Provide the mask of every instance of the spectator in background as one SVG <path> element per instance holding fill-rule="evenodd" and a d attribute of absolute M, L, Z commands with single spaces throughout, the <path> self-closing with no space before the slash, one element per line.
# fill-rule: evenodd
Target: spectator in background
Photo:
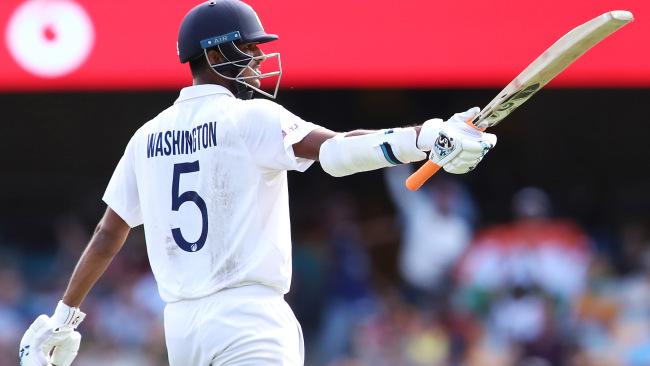
<path fill-rule="evenodd" d="M 319 363 L 325 365 L 346 359 L 351 356 L 350 344 L 355 325 L 362 321 L 364 317 L 371 313 L 373 304 L 371 290 L 371 263 L 366 250 L 361 228 L 359 227 L 357 213 L 357 204 L 351 196 L 339 194 L 328 199 L 324 215 L 327 231 L 328 248 L 330 252 L 327 273 L 328 285 L 324 299 L 324 309 L 322 319 L 321 333 L 318 340 Z"/>
<path fill-rule="evenodd" d="M 515 220 L 511 223 L 488 228 L 478 233 L 473 244 L 459 266 L 460 285 L 465 291 L 467 303 L 474 311 L 482 314 L 487 322 L 485 340 L 490 346 L 492 351 L 508 354 L 521 363 L 540 362 L 558 366 L 565 365 L 568 349 L 562 349 L 562 336 L 571 330 L 571 308 L 583 291 L 587 277 L 587 271 L 591 254 L 589 237 L 572 221 L 549 218 L 550 202 L 546 194 L 540 189 L 529 187 L 521 190 L 514 196 L 513 205 Z M 564 319 L 561 325 L 557 322 L 558 318 Z"/>
<path fill-rule="evenodd" d="M 449 283 L 448 279 L 449 271 L 465 250 L 471 239 L 472 233 L 472 223 L 475 218 L 475 206 L 462 186 L 447 177 L 438 177 L 427 186 L 413 192 L 406 189 L 404 182 L 411 172 L 411 166 L 396 166 L 385 170 L 385 177 L 388 189 L 399 216 L 402 229 L 402 241 L 400 250 L 399 267 L 402 278 L 410 289 L 416 303 L 428 307 L 445 295 Z"/>
<path fill-rule="evenodd" d="M 306 208 L 300 211 L 305 213 L 292 222 L 297 231 L 295 243 L 292 247 L 292 261 L 293 265 L 292 278 L 292 291 L 285 296 L 301 325 L 303 331 L 306 349 L 311 349 L 316 351 L 306 353 L 305 365 L 315 365 L 318 348 L 317 341 L 322 323 L 321 317 L 325 298 L 326 264 L 329 253 L 325 227 L 322 223 L 322 217 L 321 210 Z M 314 201 L 309 203 L 314 206 Z"/>
<path fill-rule="evenodd" d="M 359 322 L 353 342 L 357 365 L 388 366 L 452 366 L 457 365 L 450 362 L 451 345 L 450 330 L 429 313 L 420 310 L 413 305 L 404 302 L 396 288 L 388 287 L 379 291 L 377 307 L 371 315 Z"/>
<path fill-rule="evenodd" d="M 650 365 L 650 234 L 646 225 L 642 222 L 629 222 L 623 228 L 619 244 L 623 254 L 622 261 L 623 265 L 618 268 L 622 275 L 617 274 L 610 258 L 601 255 L 595 258 L 590 268 L 587 290 L 581 298 L 576 307 L 576 312 L 578 317 L 577 336 L 579 347 L 579 357 L 586 364 L 592 366 L 608 365 L 645 366 Z"/>
<path fill-rule="evenodd" d="M 16 335 L 21 333 L 21 329 L 28 318 L 29 314 L 23 314 L 21 311 L 21 304 L 24 300 L 25 285 L 22 277 L 16 269 L 5 263 L 0 270 L 0 355 L 13 355 L 15 347 L 17 343 Z M 15 364 L 15 359 L 7 360 L 0 359 L 0 366 Z"/>

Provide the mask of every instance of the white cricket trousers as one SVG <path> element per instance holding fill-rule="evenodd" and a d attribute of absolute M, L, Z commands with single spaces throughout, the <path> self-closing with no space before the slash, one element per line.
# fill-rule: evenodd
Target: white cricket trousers
<path fill-rule="evenodd" d="M 273 365 L 302 366 L 304 362 L 304 346 L 301 328 L 292 311 L 281 294 L 268 287 L 260 285 L 250 285 L 236 288 L 227 289 L 203 298 L 176 302 L 167 304 L 164 313 L 164 323 L 166 342 L 170 366 L 256 366 Z"/>

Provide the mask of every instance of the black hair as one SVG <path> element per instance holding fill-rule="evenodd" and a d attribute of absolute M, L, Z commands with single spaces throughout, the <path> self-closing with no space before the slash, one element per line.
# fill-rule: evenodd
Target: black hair
<path fill-rule="evenodd" d="M 208 67 L 208 63 L 206 58 L 204 54 L 201 54 L 201 55 L 189 61 L 190 68 L 192 76 L 196 77 L 203 73 L 206 68 Z"/>

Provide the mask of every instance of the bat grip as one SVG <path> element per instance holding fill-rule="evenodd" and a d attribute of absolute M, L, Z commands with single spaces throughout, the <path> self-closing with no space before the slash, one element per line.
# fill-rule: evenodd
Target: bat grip
<path fill-rule="evenodd" d="M 407 188 L 412 191 L 418 190 L 425 182 L 438 172 L 441 167 L 435 163 L 428 159 L 427 162 L 421 166 L 418 170 L 409 176 L 405 182 Z M 477 130 L 484 131 L 484 129 L 479 129 L 472 123 L 472 119 L 469 119 L 466 123 Z"/>
<path fill-rule="evenodd" d="M 412 191 L 414 191 L 418 189 L 442 167 L 429 160 L 424 164 L 415 172 L 408 177 L 405 183 L 407 188 Z"/>

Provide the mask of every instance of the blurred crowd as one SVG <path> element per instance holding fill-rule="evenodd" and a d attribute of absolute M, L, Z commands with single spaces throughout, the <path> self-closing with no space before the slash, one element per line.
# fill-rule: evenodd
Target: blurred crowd
<path fill-rule="evenodd" d="M 553 202 L 544 191 L 533 187 L 522 188 L 512 199 L 512 220 L 486 226 L 468 190 L 448 176 L 439 176 L 418 192 L 406 192 L 402 183 L 410 168 L 405 166 L 385 170 L 386 199 L 392 199 L 395 214 L 368 215 L 355 197 L 345 193 L 333 194 L 312 206 L 319 216 L 310 220 L 308 213 L 293 226 L 294 263 L 292 289 L 287 298 L 302 324 L 305 336 L 308 366 L 650 366 L 650 233 L 644 222 L 625 222 L 612 238 L 603 238 L 580 226 L 576 221 L 553 214 Z M 162 324 L 163 307 L 147 262 L 143 232 L 135 229 L 119 255 L 81 307 L 88 315 L 80 329 L 84 339 L 75 365 L 167 365 Z M 35 253 L 20 250 L 20 243 L 3 243 L 0 252 L 0 366 L 17 364 L 18 341 L 31 321 L 40 313 L 50 313 L 61 296 L 71 272 L 92 231 L 79 216 L 69 215 L 54 222 L 55 243 L 44 245 L 52 251 Z"/>

